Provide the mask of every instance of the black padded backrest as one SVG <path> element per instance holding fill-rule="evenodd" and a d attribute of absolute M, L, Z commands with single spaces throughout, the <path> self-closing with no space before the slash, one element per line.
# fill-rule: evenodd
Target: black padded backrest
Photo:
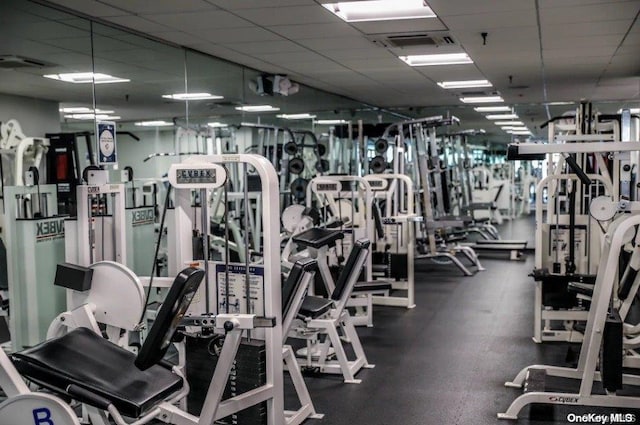
<path fill-rule="evenodd" d="M 190 267 L 181 271 L 175 279 L 144 342 L 135 361 L 136 367 L 141 370 L 145 370 L 158 363 L 164 356 L 171 343 L 172 339 L 196 292 L 205 275 L 204 270 Z"/>
<path fill-rule="evenodd" d="M 369 247 L 370 241 L 366 239 L 362 239 L 356 241 L 342 270 L 339 276 L 334 290 L 331 295 L 331 299 L 335 301 L 340 300 L 346 287 L 352 273 L 360 274 L 360 270 L 354 270 L 356 264 L 361 252 Z"/>
<path fill-rule="evenodd" d="M 297 289 L 302 281 L 305 272 L 316 270 L 317 264 L 317 260 L 309 258 L 307 259 L 301 259 L 296 261 L 282 287 L 282 303 L 283 311 L 282 318 L 287 317 L 293 303 Z"/>

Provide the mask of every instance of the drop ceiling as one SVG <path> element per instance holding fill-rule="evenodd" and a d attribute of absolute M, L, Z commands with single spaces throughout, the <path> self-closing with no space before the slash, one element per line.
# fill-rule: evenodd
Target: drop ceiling
<path fill-rule="evenodd" d="M 513 105 L 527 125 L 534 129 L 550 115 L 556 115 L 575 106 L 552 106 L 547 109 L 544 104 L 585 99 L 595 101 L 603 112 L 614 112 L 621 107 L 640 107 L 640 0 L 494 0 L 487 2 L 472 0 L 427 0 L 438 18 L 377 22 L 346 23 L 322 7 L 324 0 L 50 0 L 58 6 L 265 72 L 286 74 L 296 81 L 362 102 L 413 116 L 450 112 L 461 117 L 466 127 L 485 127 L 494 133 L 489 122 L 469 107 L 462 105 L 456 92 L 442 89 L 435 82 L 446 80 L 489 79 L 508 105 Z M 157 89 L 179 75 L 176 58 L 145 49 L 120 34 L 121 44 L 110 41 L 114 60 L 128 66 L 126 72 L 140 71 L 140 77 L 149 75 L 143 86 L 147 90 Z M 410 67 L 398 59 L 399 55 L 437 52 L 464 51 L 475 61 L 473 65 Z M 39 30 L 42 40 L 19 40 L 26 46 L 41 42 L 50 46 L 48 54 L 40 58 L 58 63 L 84 59 L 66 49 L 80 41 L 71 27 L 58 41 L 44 30 Z M 414 33 L 451 36 L 455 42 L 454 46 L 395 48 L 373 42 L 392 35 Z M 145 69 L 145 62 L 159 59 L 166 69 Z M 313 105 L 314 96 L 306 97 L 301 93 L 297 103 Z M 481 35 L 487 32 L 486 43 Z"/>

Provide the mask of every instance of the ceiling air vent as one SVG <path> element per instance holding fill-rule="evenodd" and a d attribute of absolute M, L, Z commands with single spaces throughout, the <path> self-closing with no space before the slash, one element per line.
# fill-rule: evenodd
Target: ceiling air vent
<path fill-rule="evenodd" d="M 386 39 L 390 46 L 400 48 L 424 46 L 432 46 L 455 45 L 456 43 L 452 37 L 448 35 L 440 36 L 432 36 L 424 33 L 422 34 L 411 34 L 387 36 Z"/>
<path fill-rule="evenodd" d="M 14 55 L 0 55 L 0 69 L 32 68 L 41 68 L 53 66 L 55 65 L 50 63 L 30 58 Z"/>

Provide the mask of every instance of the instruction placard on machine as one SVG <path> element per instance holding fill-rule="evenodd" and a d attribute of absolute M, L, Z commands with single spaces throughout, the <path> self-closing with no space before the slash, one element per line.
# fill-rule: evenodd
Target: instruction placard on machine
<path fill-rule="evenodd" d="M 231 263 L 227 264 L 223 263 L 215 263 L 216 286 L 218 289 L 218 312 L 233 313 L 248 313 L 260 316 L 264 315 L 264 267 L 260 266 L 249 266 L 249 312 L 247 309 L 246 268 L 246 264 Z M 227 298 L 227 289 L 226 278 L 227 274 L 229 278 L 229 290 Z M 228 301 L 228 311 L 227 308 L 227 299 Z"/>

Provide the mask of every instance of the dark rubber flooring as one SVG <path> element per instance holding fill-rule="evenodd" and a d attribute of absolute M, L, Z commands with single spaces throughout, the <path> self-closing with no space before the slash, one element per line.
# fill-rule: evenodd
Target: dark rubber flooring
<path fill-rule="evenodd" d="M 416 267 L 416 308 L 412 310 L 388 307 L 375 307 L 374 328 L 358 328 L 369 362 L 376 365 L 375 369 L 361 371 L 357 377 L 362 379 L 362 384 L 343 384 L 338 376 L 305 377 L 317 410 L 326 415 L 323 421 L 308 420 L 305 424 L 356 425 L 494 424 L 511 422 L 497 420 L 496 413 L 504 411 L 521 391 L 504 387 L 504 382 L 513 378 L 522 367 L 538 363 L 566 365 L 567 344 L 536 345 L 532 340 L 534 283 L 527 275 L 533 268 L 533 253 L 522 262 L 493 259 L 483 259 L 486 270 L 471 277 L 464 277 L 450 266 L 434 265 L 423 259 Z M 538 419 L 531 419 L 528 407 L 521 414 L 519 424 L 566 423 L 567 413 L 589 413 L 594 410 L 561 407 L 548 410 Z M 533 227 L 530 220 L 520 223 L 523 228 L 513 235 L 529 234 L 533 240 Z M 287 391 L 287 406 L 292 398 L 290 387 Z"/>

